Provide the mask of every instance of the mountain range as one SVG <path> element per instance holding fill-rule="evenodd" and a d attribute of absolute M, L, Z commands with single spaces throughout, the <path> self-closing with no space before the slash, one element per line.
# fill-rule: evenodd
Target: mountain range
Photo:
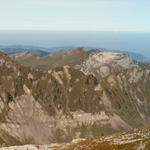
<path fill-rule="evenodd" d="M 72 49 L 79 48 L 74 46 L 57 47 L 48 48 L 42 47 L 33 46 L 27 45 L 29 46 L 19 45 L 14 45 L 4 46 L 0 45 L 0 51 L 1 51 L 7 54 L 13 54 L 24 51 L 26 50 L 32 52 L 30 53 L 38 55 L 42 57 L 48 55 L 49 53 L 56 52 L 62 50 Z M 117 50 L 113 49 L 113 50 L 111 49 L 110 51 L 110 49 L 94 47 L 85 47 L 83 48 L 87 51 L 93 49 L 97 49 L 102 51 L 106 51 L 122 53 L 128 53 L 133 60 L 144 62 L 150 62 L 150 57 L 147 57 L 141 54 L 127 50 Z"/>
<path fill-rule="evenodd" d="M 149 125 L 150 121 L 150 66 L 148 63 L 133 61 L 127 53 L 121 53 L 102 51 L 95 49 L 86 51 L 82 48 L 77 48 L 75 49 L 63 50 L 49 54 L 43 57 L 31 54 L 29 51 L 24 51 L 19 53 L 7 55 L 2 52 L 0 54 L 0 71 L 1 73 L 0 84 L 0 142 L 1 146 L 21 145 L 30 144 L 47 144 L 59 142 L 69 142 L 74 139 L 87 138 L 93 138 L 97 136 L 102 136 L 126 130 L 132 130 L 134 128 Z"/>

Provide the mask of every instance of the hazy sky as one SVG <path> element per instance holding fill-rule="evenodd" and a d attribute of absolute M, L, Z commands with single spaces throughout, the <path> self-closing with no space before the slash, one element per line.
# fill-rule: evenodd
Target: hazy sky
<path fill-rule="evenodd" d="M 92 30 L 113 31 L 139 31 L 150 32 L 150 0 L 0 0 L 0 29 L 13 29 L 42 30 Z"/>

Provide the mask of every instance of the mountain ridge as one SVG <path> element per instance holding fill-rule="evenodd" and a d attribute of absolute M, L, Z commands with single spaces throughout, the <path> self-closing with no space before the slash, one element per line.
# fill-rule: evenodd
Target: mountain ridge
<path fill-rule="evenodd" d="M 87 75 L 91 74 L 98 78 L 106 76 L 114 72 L 118 72 L 122 70 L 123 69 L 134 66 L 138 65 L 136 64 L 134 64 L 130 57 L 127 53 L 122 53 L 106 52 L 95 49 L 87 51 L 82 47 L 80 48 L 66 50 L 62 50 L 58 52 L 54 52 L 40 59 L 35 63 L 31 64 L 32 67 L 39 68 L 52 69 L 57 67 L 61 67 L 65 65 L 68 65 L 83 72 L 83 73 Z"/>
<path fill-rule="evenodd" d="M 58 47 L 48 48 L 42 47 L 32 46 L 28 45 L 30 46 L 20 45 L 21 46 L 17 45 L 11 45 L 7 46 L 0 46 L 1 51 L 2 51 L 8 54 L 12 53 L 12 52 L 10 52 L 11 49 L 19 49 L 15 52 L 13 52 L 13 53 L 19 52 L 26 50 L 31 50 L 31 52 L 34 52 L 36 50 L 41 50 L 41 54 L 42 53 L 40 56 L 44 56 L 48 55 L 48 54 L 53 52 L 62 50 L 62 49 L 66 50 L 64 49 L 74 49 L 78 47 L 74 46 L 70 46 Z M 98 49 L 104 51 L 118 52 L 121 53 L 128 53 L 132 58 L 133 59 L 137 61 L 146 62 L 150 62 L 150 58 L 141 54 L 127 50 L 120 50 L 110 49 L 95 47 L 85 47 L 85 48 L 87 51 L 93 49 Z M 38 52 L 35 53 L 38 54 Z M 43 50 L 43 53 L 42 52 Z"/>

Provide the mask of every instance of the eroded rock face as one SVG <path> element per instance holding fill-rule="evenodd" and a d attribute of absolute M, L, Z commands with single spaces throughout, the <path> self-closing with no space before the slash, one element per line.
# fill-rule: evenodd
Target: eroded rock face
<path fill-rule="evenodd" d="M 98 51 L 100 52 L 91 53 L 83 62 L 83 63 L 77 66 L 74 67 L 77 68 L 81 71 L 87 75 L 91 74 L 98 78 L 100 77 L 104 77 L 112 73 L 118 72 L 124 69 L 134 66 L 132 60 L 128 54 L 124 53 L 118 53 L 108 52 L 104 52 Z"/>
<path fill-rule="evenodd" d="M 150 96 L 149 88 L 150 82 L 150 72 L 148 69 L 144 69 L 140 67 L 135 67 L 123 70 L 118 73 L 112 74 L 104 78 L 99 81 L 92 75 L 87 76 L 80 71 L 76 70 L 69 66 L 60 67 L 44 72 L 21 66 L 14 62 L 7 56 L 3 54 L 0 54 L 0 100 L 0 144 L 6 143 L 6 145 L 25 144 L 29 143 L 34 144 L 46 144 L 50 143 L 71 141 L 72 139 L 79 138 L 91 137 L 105 134 L 109 134 L 113 132 L 131 128 L 142 125 L 146 125 L 150 123 L 150 100 L 149 102 Z"/>

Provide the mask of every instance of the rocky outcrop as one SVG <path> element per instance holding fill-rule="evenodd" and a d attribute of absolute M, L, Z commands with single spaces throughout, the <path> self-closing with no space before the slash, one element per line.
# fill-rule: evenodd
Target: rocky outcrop
<path fill-rule="evenodd" d="M 87 75 L 91 74 L 98 78 L 107 76 L 112 73 L 118 72 L 124 69 L 135 66 L 133 63 L 132 59 L 130 57 L 127 53 L 122 53 L 104 52 L 100 51 L 92 52 L 91 50 L 91 54 L 89 51 L 89 54 L 87 58 L 83 60 L 82 64 L 74 66 L 74 68 L 78 69 Z"/>

